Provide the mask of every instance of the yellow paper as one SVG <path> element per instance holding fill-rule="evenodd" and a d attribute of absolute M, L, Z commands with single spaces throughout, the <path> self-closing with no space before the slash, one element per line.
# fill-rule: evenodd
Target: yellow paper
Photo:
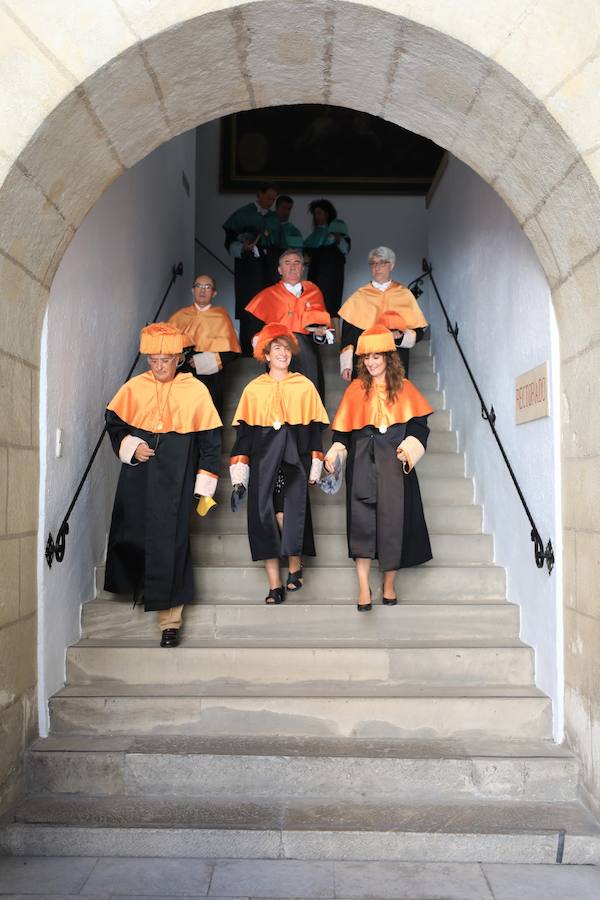
<path fill-rule="evenodd" d="M 217 505 L 215 501 L 211 498 L 206 496 L 201 496 L 196 508 L 198 515 L 202 517 L 206 515 L 211 509 Z"/>

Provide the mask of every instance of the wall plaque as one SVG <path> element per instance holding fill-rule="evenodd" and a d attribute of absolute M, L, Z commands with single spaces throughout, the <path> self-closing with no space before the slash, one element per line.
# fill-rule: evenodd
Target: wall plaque
<path fill-rule="evenodd" d="M 549 363 L 546 361 L 536 367 L 518 376 L 515 382 L 515 404 L 516 424 L 521 424 L 541 418 L 550 416 L 549 393 L 550 384 L 549 379 Z"/>

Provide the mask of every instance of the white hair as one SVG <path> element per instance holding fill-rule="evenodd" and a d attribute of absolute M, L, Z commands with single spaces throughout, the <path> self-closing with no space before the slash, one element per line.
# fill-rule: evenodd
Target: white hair
<path fill-rule="evenodd" d="M 394 251 L 387 247 L 383 246 L 379 246 L 370 251 L 368 256 L 369 262 L 374 258 L 379 258 L 391 263 L 393 267 L 395 265 L 396 257 Z"/>

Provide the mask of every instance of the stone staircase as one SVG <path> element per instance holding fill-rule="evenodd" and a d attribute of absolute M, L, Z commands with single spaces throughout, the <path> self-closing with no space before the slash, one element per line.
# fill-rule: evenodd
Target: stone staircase
<path fill-rule="evenodd" d="M 52 736 L 33 745 L 27 756 L 27 797 L 0 833 L 0 850 L 16 854 L 370 859 L 535 862 L 600 862 L 600 829 L 578 798 L 578 764 L 566 748 L 553 744 L 551 702 L 534 685 L 534 651 L 519 641 L 519 608 L 505 600 L 505 572 L 493 563 L 493 538 L 482 533 L 481 514 L 437 383 L 427 342 L 413 350 L 410 375 L 434 406 L 429 449 L 418 470 L 435 560 L 398 575 L 398 607 L 383 608 L 377 568 L 373 570 L 374 611 L 360 616 L 355 612 L 355 576 L 346 548 L 343 492 L 331 499 L 315 489 L 311 492 L 318 558 L 306 561 L 305 587 L 280 607 L 265 606 L 265 572 L 249 558 L 245 515 L 229 512 L 229 478 L 223 477 L 218 490 L 219 506 L 206 519 L 195 522 L 192 542 L 198 603 L 186 610 L 184 639 L 178 650 L 159 649 L 155 618 L 131 607 L 131 601 L 102 593 L 103 571 L 98 569 L 98 598 L 82 608 L 82 639 L 67 651 L 67 684 L 50 702 Z M 242 385 L 259 371 L 254 363 L 242 360 L 231 374 L 229 420 Z M 341 394 L 334 350 L 325 350 L 329 409 L 332 414 Z M 233 430 L 225 428 L 225 448 L 230 450 Z"/>

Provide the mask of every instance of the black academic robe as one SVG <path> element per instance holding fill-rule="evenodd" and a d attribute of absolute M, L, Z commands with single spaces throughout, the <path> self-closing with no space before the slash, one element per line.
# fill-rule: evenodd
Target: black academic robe
<path fill-rule="evenodd" d="M 349 432 L 334 431 L 333 441 L 342 443 L 348 450 L 346 469 L 347 511 L 347 532 L 349 556 L 354 559 L 359 558 L 378 559 L 381 571 L 391 571 L 424 563 L 432 558 L 431 549 L 416 472 L 414 468 L 406 475 L 396 455 L 396 449 L 405 437 L 414 436 L 426 448 L 428 434 L 427 415 L 411 418 L 407 423 L 391 425 L 384 434 L 371 425 Z"/>
<path fill-rule="evenodd" d="M 356 377 L 357 360 L 356 351 L 356 346 L 359 338 L 364 330 L 342 319 L 341 347 L 344 348 L 351 345 L 354 348 L 352 378 Z M 398 354 L 404 366 L 406 376 L 409 376 L 409 366 L 410 352 L 408 348 L 400 348 L 401 338 L 395 341 Z M 416 338 L 416 344 L 424 338 L 425 328 L 415 328 Z"/>
<path fill-rule="evenodd" d="M 224 351 L 219 352 L 222 368 L 219 372 L 207 375 L 199 375 L 196 371 L 192 358 L 196 350 L 192 347 L 186 349 L 185 354 L 185 361 L 179 370 L 190 374 L 207 387 L 214 405 L 218 413 L 222 418 L 224 403 L 224 369 L 235 359 L 239 357 L 238 352 Z"/>
<path fill-rule="evenodd" d="M 109 592 L 142 595 L 146 611 L 163 610 L 193 601 L 193 580 L 189 538 L 190 518 L 195 504 L 194 485 L 197 471 L 202 469 L 217 475 L 220 467 L 221 428 L 188 433 L 168 432 L 160 435 L 128 425 L 112 411 L 107 409 L 105 416 L 111 442 L 117 457 L 123 437 L 130 435 L 142 437 L 157 454 L 147 462 L 134 465 L 122 464 L 116 492 L 108 543 L 105 579 L 105 589 Z"/>
<path fill-rule="evenodd" d="M 310 257 L 307 280 L 316 283 L 323 294 L 327 310 L 332 317 L 337 317 L 339 308 L 342 304 L 346 257 L 338 248 L 336 244 L 331 244 L 307 249 Z"/>
<path fill-rule="evenodd" d="M 250 470 L 247 509 L 249 542 L 253 561 L 292 556 L 316 556 L 315 551 L 308 486 L 308 480 L 313 450 L 322 454 L 322 430 L 325 426 L 315 421 L 305 425 L 283 425 L 278 431 L 271 426 L 251 426 L 242 420 L 236 428 L 236 440 L 231 453 L 232 458 L 239 456 L 248 457 Z M 273 496 L 277 474 L 281 467 L 285 481 L 283 504 L 283 529 L 281 534 L 276 521 Z"/>

